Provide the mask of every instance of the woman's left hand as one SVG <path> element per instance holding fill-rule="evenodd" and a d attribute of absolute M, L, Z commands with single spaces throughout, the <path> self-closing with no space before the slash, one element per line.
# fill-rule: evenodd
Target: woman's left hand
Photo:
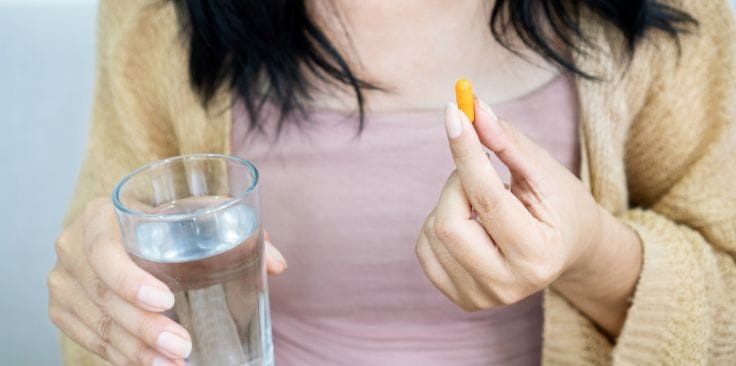
<path fill-rule="evenodd" d="M 416 253 L 429 279 L 447 296 L 465 310 L 477 310 L 516 302 L 545 288 L 563 276 L 573 278 L 586 272 L 606 221 L 612 217 L 598 205 L 582 182 L 536 144 L 505 122 L 497 118 L 488 106 L 476 100 L 476 120 L 473 125 L 454 104 L 448 104 L 445 113 L 445 121 L 453 158 L 457 169 L 450 176 L 442 192 L 436 207 L 429 215 L 417 242 Z M 510 190 L 505 187 L 483 151 L 481 144 L 486 146 L 509 168 L 512 178 Z"/>

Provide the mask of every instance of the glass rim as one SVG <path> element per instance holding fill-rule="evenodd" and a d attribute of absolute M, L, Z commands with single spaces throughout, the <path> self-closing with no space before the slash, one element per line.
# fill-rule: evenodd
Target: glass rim
<path fill-rule="evenodd" d="M 230 155 L 210 153 L 202 154 L 190 154 L 171 157 L 151 162 L 137 168 L 129 173 L 118 182 L 113 189 L 112 198 L 113 204 L 116 210 L 125 214 L 142 218 L 162 220 L 179 220 L 186 219 L 205 214 L 209 214 L 226 209 L 240 201 L 244 198 L 256 188 L 259 180 L 259 175 L 258 171 L 253 164 L 246 160 Z M 187 213 L 167 214 L 155 214 L 147 213 L 132 209 L 123 204 L 120 199 L 120 192 L 123 186 L 134 177 L 145 171 L 162 166 L 177 162 L 191 160 L 205 160 L 207 159 L 218 159 L 236 163 L 247 168 L 251 174 L 252 181 L 248 187 L 237 195 L 229 198 L 215 206 L 195 210 Z"/>

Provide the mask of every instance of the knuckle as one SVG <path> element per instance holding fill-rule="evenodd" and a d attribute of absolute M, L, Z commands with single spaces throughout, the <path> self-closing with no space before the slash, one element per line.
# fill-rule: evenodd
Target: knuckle
<path fill-rule="evenodd" d="M 125 366 L 138 365 L 137 363 L 133 363 L 126 358 L 125 358 L 121 355 L 117 354 L 113 357 L 112 353 L 111 355 L 111 359 L 109 360 L 112 365 L 117 366 Z"/>
<path fill-rule="evenodd" d="M 474 302 L 473 303 L 473 307 L 476 311 L 480 310 L 487 309 L 493 306 L 494 303 L 489 299 L 486 297 L 479 297 L 481 298 L 476 298 Z"/>
<path fill-rule="evenodd" d="M 429 216 L 431 217 L 428 217 L 424 224 L 422 228 L 422 235 L 423 235 L 428 239 L 434 236 L 434 217 Z"/>
<path fill-rule="evenodd" d="M 500 207 L 501 203 L 494 193 L 487 189 L 482 189 L 477 192 L 474 196 L 474 200 L 473 201 L 475 210 L 479 212 L 490 213 L 497 211 Z"/>
<path fill-rule="evenodd" d="M 151 352 L 146 344 L 138 339 L 136 339 L 132 342 L 135 342 L 134 347 L 130 347 L 135 351 L 135 355 L 133 355 L 133 359 L 137 360 L 141 364 L 151 364 L 153 359 Z"/>
<path fill-rule="evenodd" d="M 487 309 L 492 307 L 498 303 L 493 295 L 493 292 L 486 289 L 479 285 L 477 281 L 472 281 L 474 285 L 468 292 L 467 298 L 469 299 L 468 309 L 466 311 L 470 312 L 482 310 Z"/>
<path fill-rule="evenodd" d="M 433 233 L 440 241 L 445 242 L 451 242 L 458 241 L 459 237 L 456 223 L 451 220 L 444 219 L 440 219 L 434 221 Z"/>
<path fill-rule="evenodd" d="M 531 259 L 522 264 L 520 268 L 524 277 L 532 288 L 540 289 L 545 287 L 556 279 L 561 271 L 561 267 L 555 263 L 554 259 L 548 258 L 539 258 L 535 259 Z"/>
<path fill-rule="evenodd" d="M 482 307 L 480 307 L 475 299 L 471 299 L 468 301 L 463 301 L 459 303 L 459 305 L 463 311 L 470 313 L 470 312 L 474 312 L 478 311 L 482 309 Z"/>
<path fill-rule="evenodd" d="M 472 150 L 466 146 L 461 144 L 462 145 L 454 145 L 452 148 L 455 158 L 461 161 L 465 161 L 470 159 L 473 154 Z"/>
<path fill-rule="evenodd" d="M 534 266 L 530 269 L 531 275 L 531 279 L 532 284 L 536 287 L 544 287 L 553 280 L 556 276 L 556 272 L 554 268 L 550 265 L 543 264 Z"/>
<path fill-rule="evenodd" d="M 528 139 L 522 132 L 514 128 L 507 123 L 503 123 L 502 128 L 507 135 L 509 140 L 509 145 L 512 147 L 526 146 Z"/>
<path fill-rule="evenodd" d="M 80 300 L 74 301 L 71 305 L 70 311 L 79 319 L 83 321 L 90 321 L 90 319 L 94 319 L 94 314 L 89 309 L 89 307 L 85 306 L 84 300 Z"/>
<path fill-rule="evenodd" d="M 47 284 L 50 294 L 54 294 L 62 288 L 63 284 L 63 277 L 58 268 L 54 268 L 49 274 L 47 278 Z"/>
<path fill-rule="evenodd" d="M 104 313 L 96 322 L 96 328 L 97 332 L 104 341 L 108 340 L 110 335 L 111 329 L 113 322 L 111 317 Z"/>
<path fill-rule="evenodd" d="M 96 339 L 93 343 L 90 350 L 102 358 L 109 361 L 110 360 L 109 349 L 109 344 L 107 341 L 100 339 Z"/>
<path fill-rule="evenodd" d="M 432 211 L 425 220 L 422 227 L 422 232 L 425 237 L 429 240 L 429 239 L 434 237 L 434 231 L 435 213 L 436 212 Z"/>
<path fill-rule="evenodd" d="M 515 303 L 523 299 L 524 297 L 518 289 L 512 287 L 496 292 L 496 297 L 499 303 L 503 305 L 510 305 Z"/>
<path fill-rule="evenodd" d="M 61 328 L 62 320 L 62 315 L 63 313 L 59 307 L 55 305 L 50 305 L 48 310 L 48 314 L 49 318 L 57 327 Z"/>
<path fill-rule="evenodd" d="M 112 280 L 113 288 L 117 289 L 118 293 L 125 294 L 131 292 L 128 290 L 135 287 L 131 284 L 136 280 L 131 276 L 129 275 L 127 271 L 121 271 L 115 275 Z"/>
<path fill-rule="evenodd" d="M 426 258 L 432 251 L 431 244 L 430 244 L 428 236 L 423 232 L 422 232 L 416 242 L 415 248 L 415 253 L 417 257 L 423 262 L 428 258 Z"/>
<path fill-rule="evenodd" d="M 59 235 L 55 241 L 54 246 L 57 258 L 61 259 L 68 258 L 70 251 L 70 234 L 65 230 Z"/>
<path fill-rule="evenodd" d="M 423 258 L 422 250 L 421 246 L 424 245 L 424 233 L 422 233 L 415 243 L 414 252 L 415 252 L 415 256 L 421 261 Z"/>
<path fill-rule="evenodd" d="M 153 316 L 144 316 L 139 319 L 135 327 L 136 334 L 144 339 L 154 339 L 155 337 L 156 330 L 158 327 L 157 321 L 155 320 Z"/>
<path fill-rule="evenodd" d="M 94 302 L 98 305 L 102 306 L 102 305 L 106 304 L 110 296 L 110 290 L 108 286 L 104 282 L 99 279 L 96 279 L 92 287 L 92 298 Z"/>
<path fill-rule="evenodd" d="M 86 240 L 84 243 L 84 251 L 86 255 L 90 260 L 94 260 L 100 253 L 99 252 L 101 246 L 99 242 L 94 241 L 90 241 Z"/>

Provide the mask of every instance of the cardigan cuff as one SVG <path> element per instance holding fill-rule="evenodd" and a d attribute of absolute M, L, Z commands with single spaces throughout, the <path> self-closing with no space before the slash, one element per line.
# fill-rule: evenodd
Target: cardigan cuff
<path fill-rule="evenodd" d="M 683 365 L 706 365 L 708 335 L 703 333 L 712 328 L 704 324 L 711 318 L 708 313 L 707 285 L 703 266 L 712 250 L 699 233 L 687 227 L 679 225 L 653 212 L 635 209 L 624 213 L 620 219 L 637 233 L 641 240 L 643 248 L 643 265 L 636 289 L 623 327 L 613 354 L 614 364 L 639 365 L 660 364 L 665 360 L 674 360 Z"/>
<path fill-rule="evenodd" d="M 610 365 L 611 344 L 608 340 L 596 327 L 591 320 L 581 313 L 571 304 L 554 290 L 550 288 L 545 290 L 544 305 L 545 321 L 544 319 L 542 364 L 546 366 L 553 365 Z"/>

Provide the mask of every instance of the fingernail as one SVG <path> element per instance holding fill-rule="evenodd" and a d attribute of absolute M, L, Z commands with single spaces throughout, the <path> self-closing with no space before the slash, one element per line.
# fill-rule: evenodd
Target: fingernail
<path fill-rule="evenodd" d="M 461 117 L 458 109 L 456 103 L 448 102 L 445 108 L 445 124 L 446 130 L 448 137 L 453 138 L 459 137 L 462 132 L 462 125 L 460 119 Z"/>
<path fill-rule="evenodd" d="M 286 261 L 282 254 L 268 241 L 264 242 L 269 255 L 275 259 L 283 264 L 285 270 L 288 266 Z"/>
<path fill-rule="evenodd" d="M 182 358 L 188 357 L 192 349 L 192 345 L 191 341 L 185 339 L 173 333 L 165 331 L 158 336 L 157 341 L 157 345 L 163 350 L 169 353 L 174 356 Z"/>
<path fill-rule="evenodd" d="M 478 99 L 478 104 L 481 110 L 486 113 L 490 116 L 493 122 L 497 122 L 498 118 L 494 112 L 492 110 L 485 102 L 480 99 Z"/>
<path fill-rule="evenodd" d="M 158 356 L 153 360 L 152 365 L 153 366 L 176 366 L 177 364 L 163 357 Z"/>
<path fill-rule="evenodd" d="M 172 308 L 175 301 L 174 295 L 166 289 L 145 285 L 140 287 L 138 294 L 138 300 L 143 303 L 153 308 L 165 310 Z"/>

